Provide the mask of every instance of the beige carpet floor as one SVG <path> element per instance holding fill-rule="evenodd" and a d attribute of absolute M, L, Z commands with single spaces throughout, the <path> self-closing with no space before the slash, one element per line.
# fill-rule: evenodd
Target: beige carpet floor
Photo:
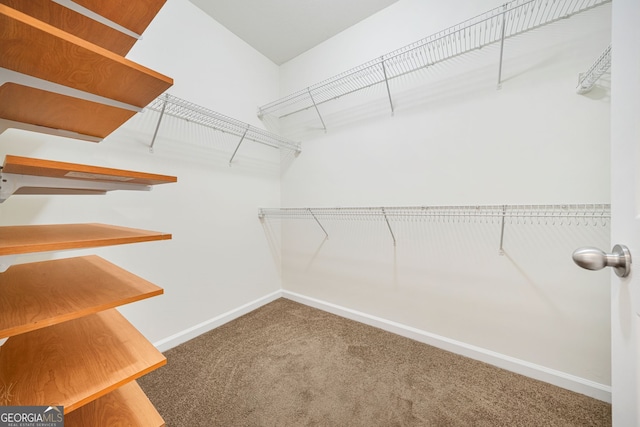
<path fill-rule="evenodd" d="M 169 364 L 139 379 L 140 384 L 170 427 L 301 426 L 537 426 L 611 426 L 611 409 L 609 404 L 374 328 L 284 299 L 280 299 L 166 352 Z"/>

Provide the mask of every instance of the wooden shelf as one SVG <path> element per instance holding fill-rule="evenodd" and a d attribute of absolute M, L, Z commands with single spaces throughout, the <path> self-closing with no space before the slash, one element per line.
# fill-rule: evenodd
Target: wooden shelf
<path fill-rule="evenodd" d="M 112 427 L 116 426 L 137 427 L 164 427 L 165 423 L 136 381 L 132 381 L 104 396 L 87 404 L 65 416 L 65 427 Z"/>
<path fill-rule="evenodd" d="M 144 107 L 173 84 L 172 79 L 154 71 L 128 60 L 123 57 L 5 5 L 0 5 L 0 67 L 138 107 Z"/>
<path fill-rule="evenodd" d="M 78 318 L 122 305 L 163 294 L 161 288 L 108 262 L 96 255 L 87 256 L 18 265 L 14 265 L 0 275 L 0 338 L 16 335 Z"/>
<path fill-rule="evenodd" d="M 102 224 L 91 223 L 87 224 L 31 225 L 19 226 L 6 226 L 0 227 L 0 255 L 9 255 L 61 250 L 86 248 L 171 239 L 171 234 Z"/>
<path fill-rule="evenodd" d="M 0 3 L 26 14 L 55 27 L 120 55 L 125 56 L 134 45 L 137 39 L 101 23 L 50 0 L 0 0 Z M 137 3 L 128 1 L 126 3 Z M 107 3 L 111 5 L 112 1 Z"/>
<path fill-rule="evenodd" d="M 135 115 L 135 111 L 120 108 L 103 104 L 13 83 L 6 83 L 0 87 L 0 118 L 17 122 L 40 126 L 56 130 L 61 129 L 79 134 L 93 137 L 99 140 L 106 137 Z"/>
<path fill-rule="evenodd" d="M 120 190 L 128 190 L 149 191 L 153 185 L 177 182 L 177 177 L 163 175 L 102 167 L 7 155 L 0 172 L 0 178 L 3 184 L 0 188 L 0 203 L 15 194 L 104 194 L 109 191 Z"/>
<path fill-rule="evenodd" d="M 138 0 L 134 1 L 128 0 L 112 0 L 108 1 L 100 0 L 74 0 L 74 2 L 101 15 L 110 20 L 138 34 L 142 34 L 149 24 L 166 2 L 166 0 Z"/>
<path fill-rule="evenodd" d="M 3 173 L 59 178 L 70 178 L 82 180 L 86 180 L 106 182 L 111 182 L 115 181 L 135 184 L 152 185 L 177 182 L 177 178 L 172 176 L 118 169 L 72 163 L 47 160 L 10 155 L 6 155 L 2 170 Z"/>
<path fill-rule="evenodd" d="M 165 364 L 166 358 L 151 344 L 115 309 L 111 309 L 46 328 L 11 337 L 2 345 L 0 353 L 0 381 L 10 393 L 2 393 L 5 400 L 1 405 L 62 405 L 68 413 Z"/>

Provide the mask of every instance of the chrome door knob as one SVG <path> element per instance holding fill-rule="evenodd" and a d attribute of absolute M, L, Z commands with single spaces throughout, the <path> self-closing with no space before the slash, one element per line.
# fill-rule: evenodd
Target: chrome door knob
<path fill-rule="evenodd" d="M 612 250 L 612 254 L 608 254 L 597 248 L 587 247 L 578 249 L 573 253 L 572 257 L 575 263 L 581 267 L 590 270 L 599 270 L 605 267 L 613 267 L 616 274 L 620 277 L 625 277 L 630 273 L 631 263 L 631 255 L 628 248 L 623 245 L 615 245 Z"/>

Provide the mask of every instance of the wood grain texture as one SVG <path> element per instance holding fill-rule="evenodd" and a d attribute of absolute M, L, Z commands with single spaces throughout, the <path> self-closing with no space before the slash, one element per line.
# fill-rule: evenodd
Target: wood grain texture
<path fill-rule="evenodd" d="M 87 404 L 65 416 L 65 427 L 163 427 L 165 423 L 136 381 L 132 381 L 104 396 Z"/>
<path fill-rule="evenodd" d="M 165 364 L 166 358 L 150 343 L 115 309 L 112 309 L 9 338 L 0 349 L 0 382 L 5 388 L 1 405 L 62 405 L 68 413 Z"/>
<path fill-rule="evenodd" d="M 6 155 L 2 170 L 5 173 L 61 178 L 70 178 L 77 177 L 77 179 L 107 182 L 119 181 L 135 184 L 154 185 L 159 184 L 176 182 L 177 178 L 173 176 L 162 175 L 142 172 L 71 163 L 24 157 L 18 156 Z"/>
<path fill-rule="evenodd" d="M 172 234 L 101 224 L 90 223 L 84 224 L 29 225 L 21 226 L 6 226 L 0 227 L 0 255 L 23 254 L 27 253 L 96 247 L 170 239 Z"/>
<path fill-rule="evenodd" d="M 101 0 L 74 0 L 75 3 L 79 4 L 132 31 L 138 34 L 142 34 L 149 24 L 157 14 L 167 0 L 111 0 L 107 1 Z"/>
<path fill-rule="evenodd" d="M 173 80 L 161 74 L 128 60 L 123 57 L 4 5 L 0 5 L 0 66 L 12 70 L 140 107 L 144 107 L 173 84 Z"/>
<path fill-rule="evenodd" d="M 11 83 L 6 83 L 0 87 L 0 118 L 56 129 L 61 129 L 95 137 L 105 138 L 137 113 L 132 111 L 42 90 Z"/>
<path fill-rule="evenodd" d="M 0 0 L 0 3 L 10 7 L 62 30 L 120 55 L 125 56 L 134 45 L 137 39 L 96 21 L 50 0 Z"/>
<path fill-rule="evenodd" d="M 162 294 L 163 289 L 95 255 L 17 265 L 11 267 L 0 275 L 0 338 L 11 336 L 53 325 L 126 304 Z"/>

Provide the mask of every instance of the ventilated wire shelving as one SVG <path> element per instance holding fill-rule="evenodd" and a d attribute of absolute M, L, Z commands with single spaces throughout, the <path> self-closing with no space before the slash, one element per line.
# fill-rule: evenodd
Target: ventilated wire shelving
<path fill-rule="evenodd" d="M 239 141 L 229 163 L 231 163 L 243 141 L 247 140 L 262 144 L 270 147 L 290 150 L 297 154 L 302 150 L 299 143 L 224 115 L 167 93 L 157 98 L 147 106 L 148 109 L 159 112 L 160 114 L 150 146 L 152 151 L 164 115 L 172 116 L 196 124 L 239 137 Z"/>
<path fill-rule="evenodd" d="M 270 115 L 282 118 L 307 109 L 315 108 L 326 131 L 318 105 L 381 83 L 385 83 L 392 113 L 394 108 L 389 85 L 390 80 L 483 47 L 500 42 L 501 46 L 498 86 L 501 82 L 503 40 L 609 2 L 612 0 L 516 0 L 434 34 L 316 84 L 260 107 L 258 111 L 259 118 Z"/>
<path fill-rule="evenodd" d="M 611 44 L 605 50 L 589 69 L 585 73 L 581 73 L 579 79 L 579 83 L 576 90 L 578 94 L 584 94 L 590 91 L 603 74 L 607 72 L 611 65 Z"/>
<path fill-rule="evenodd" d="M 328 233 L 322 222 L 326 220 L 374 220 L 385 221 L 395 245 L 397 244 L 392 223 L 402 221 L 422 221 L 436 223 L 486 223 L 501 224 L 499 253 L 503 254 L 503 247 L 505 224 L 561 225 L 607 226 L 611 217 L 610 204 L 567 204 L 565 205 L 490 205 L 468 206 L 425 206 L 391 207 L 281 208 L 264 208 L 259 210 L 259 219 L 264 220 L 269 218 L 280 219 L 313 219 L 328 238 Z"/>

